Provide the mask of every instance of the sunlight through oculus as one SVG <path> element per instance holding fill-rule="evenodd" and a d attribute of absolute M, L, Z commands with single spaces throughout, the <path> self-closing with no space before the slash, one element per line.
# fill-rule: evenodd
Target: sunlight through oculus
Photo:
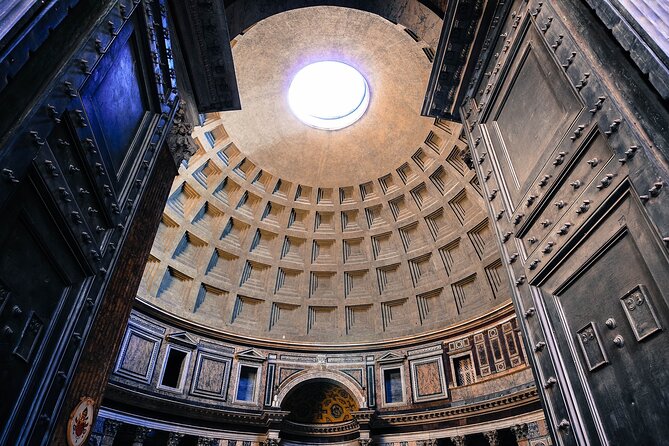
<path fill-rule="evenodd" d="M 299 71 L 292 80 L 288 93 L 288 99 L 289 105 L 294 114 L 304 123 L 315 128 L 329 130 L 337 130 L 349 126 L 362 117 L 369 104 L 369 88 L 364 76 L 354 68 L 344 63 L 333 61 L 321 61 L 306 66 Z"/>

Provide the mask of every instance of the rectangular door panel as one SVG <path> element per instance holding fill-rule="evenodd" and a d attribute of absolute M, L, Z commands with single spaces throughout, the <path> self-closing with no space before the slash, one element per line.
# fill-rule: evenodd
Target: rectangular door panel
<path fill-rule="evenodd" d="M 613 209 L 586 238 L 578 250 L 562 260 L 563 265 L 542 287 L 543 291 L 553 293 L 559 312 L 567 331 L 576 363 L 580 368 L 584 386 L 590 391 L 606 436 L 610 444 L 652 444 L 659 438 L 667 438 L 669 431 L 666 415 L 669 410 L 669 342 L 663 329 L 669 322 L 668 300 L 669 282 L 666 272 L 669 268 L 669 264 L 660 247 L 648 234 L 652 234 L 636 199 L 626 192 Z"/>
<path fill-rule="evenodd" d="M 484 123 L 494 149 L 494 155 L 504 178 L 514 209 L 528 189 L 531 182 L 536 176 L 538 169 L 545 164 L 557 143 L 563 136 L 583 107 L 560 67 L 553 59 L 535 26 L 527 22 L 524 35 L 489 114 Z"/>

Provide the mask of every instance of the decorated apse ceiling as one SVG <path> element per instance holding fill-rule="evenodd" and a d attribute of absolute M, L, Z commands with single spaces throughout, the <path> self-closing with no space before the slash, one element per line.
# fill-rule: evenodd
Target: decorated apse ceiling
<path fill-rule="evenodd" d="M 461 156 L 465 147 L 458 124 L 419 116 L 431 66 L 429 45 L 406 29 L 375 14 L 339 7 L 312 7 L 281 13 L 258 23 L 231 42 L 243 110 L 211 114 L 193 134 L 199 149 L 175 180 L 138 293 L 138 305 L 208 333 L 286 345 L 333 346 L 374 344 L 433 334 L 486 314 L 508 302 L 509 289 L 502 280 L 499 254 L 493 238 L 474 171 L 467 167 Z M 358 121 L 340 130 L 322 130 L 305 125 L 290 110 L 287 93 L 294 75 L 306 64 L 331 59 L 351 65 L 365 77 L 371 94 L 368 108 Z"/>

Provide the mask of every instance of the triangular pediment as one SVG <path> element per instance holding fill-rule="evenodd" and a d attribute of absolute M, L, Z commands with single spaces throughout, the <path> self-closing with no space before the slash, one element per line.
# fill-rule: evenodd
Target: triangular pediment
<path fill-rule="evenodd" d="M 239 352 L 234 355 L 238 358 L 255 361 L 263 361 L 267 358 L 255 349 L 253 348 L 249 348 L 251 349 L 246 349 Z"/>
<path fill-rule="evenodd" d="M 176 332 L 178 333 L 173 333 L 167 336 L 167 340 L 171 342 L 186 346 L 190 348 L 195 348 L 197 345 L 197 340 L 192 337 L 186 332 Z"/>
<path fill-rule="evenodd" d="M 377 362 L 381 363 L 400 362 L 404 361 L 405 357 L 406 356 L 395 354 L 397 353 L 389 352 L 377 359 Z"/>

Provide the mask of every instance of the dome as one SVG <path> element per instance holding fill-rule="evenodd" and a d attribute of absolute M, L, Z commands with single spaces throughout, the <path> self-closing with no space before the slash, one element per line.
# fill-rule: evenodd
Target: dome
<path fill-rule="evenodd" d="M 476 176 L 461 158 L 467 144 L 460 137 L 460 124 L 420 116 L 420 109 L 431 66 L 425 43 L 412 37 L 404 28 L 374 14 L 340 7 L 310 7 L 286 12 L 266 18 L 233 40 L 233 50 L 243 110 L 209 114 L 193 135 L 200 149 L 180 170 L 168 201 L 138 297 L 140 303 L 169 318 L 185 322 L 210 333 L 268 342 L 342 347 L 381 344 L 422 334 L 425 338 L 508 304 L 508 290 L 501 285 L 499 255 L 494 245 Z M 358 92 L 372 91 L 367 112 L 354 124 L 335 131 L 324 131 L 302 122 L 290 111 L 289 90 L 300 69 L 317 66 L 324 61 L 339 61 L 353 73 L 366 73 Z"/>

